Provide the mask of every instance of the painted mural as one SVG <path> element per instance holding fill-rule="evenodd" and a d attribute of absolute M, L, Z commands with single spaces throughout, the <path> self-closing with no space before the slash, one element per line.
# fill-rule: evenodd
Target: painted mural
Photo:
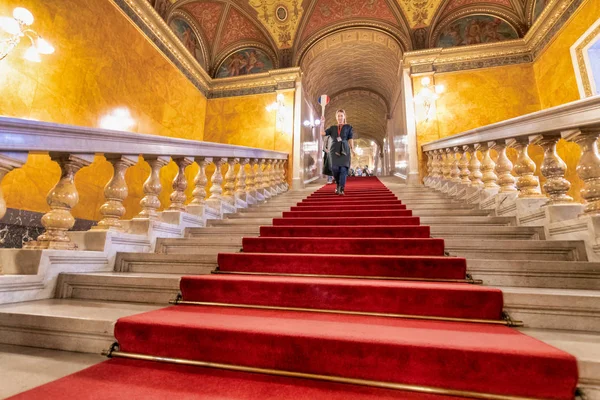
<path fill-rule="evenodd" d="M 549 2 L 549 0 L 536 0 L 534 5 L 532 22 L 535 22 L 541 14 L 544 9 Z"/>
<path fill-rule="evenodd" d="M 216 77 L 221 78 L 260 73 L 268 71 L 274 68 L 273 62 L 267 54 L 261 50 L 256 48 L 246 48 L 237 51 L 228 56 L 222 63 L 217 72 Z"/>
<path fill-rule="evenodd" d="M 476 15 L 459 19 L 451 23 L 442 31 L 436 44 L 436 47 L 450 47 L 498 42 L 507 40 L 518 39 L 519 35 L 513 27 L 501 19 L 492 16 L 482 15 Z"/>
<path fill-rule="evenodd" d="M 187 22 L 181 19 L 176 18 L 171 21 L 170 27 L 184 45 L 188 50 L 200 64 L 200 65 L 204 66 L 205 64 L 200 45 L 200 41 Z"/>

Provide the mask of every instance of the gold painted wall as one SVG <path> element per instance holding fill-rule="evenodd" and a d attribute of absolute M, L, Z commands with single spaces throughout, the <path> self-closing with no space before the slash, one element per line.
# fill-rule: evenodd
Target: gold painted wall
<path fill-rule="evenodd" d="M 445 90 L 436 103 L 432 118 L 425 122 L 423 106 L 416 105 L 415 110 L 417 122 L 417 143 L 420 150 L 423 144 L 475 128 L 536 111 L 540 108 L 532 65 L 528 64 L 436 74 L 434 83 L 444 85 Z M 413 90 L 416 95 L 421 88 L 421 77 L 413 77 Z M 420 171 L 425 171 L 426 162 L 419 151 Z"/>
<path fill-rule="evenodd" d="M 189 139 L 202 140 L 204 135 L 204 118 L 207 100 L 121 13 L 109 0 L 68 0 L 52 1 L 30 0 L 8 0 L 0 3 L 0 15 L 10 15 L 15 6 L 27 7 L 34 14 L 35 20 L 32 27 L 54 45 L 56 53 L 43 57 L 42 63 L 31 63 L 21 57 L 27 46 L 24 42 L 11 54 L 0 62 L 0 115 L 91 127 L 98 127 L 99 118 L 114 108 L 126 106 L 137 123 L 131 131 Z M 7 175 L 2 184 L 8 207 L 44 212 L 49 209 L 45 201 L 46 194 L 59 178 L 59 168 L 45 156 L 31 155 L 24 167 Z M 101 156 L 94 163 L 77 174 L 76 183 L 80 196 L 80 203 L 72 212 L 78 218 L 99 219 L 98 210 L 103 201 L 103 188 L 111 174 L 111 167 Z M 130 186 L 139 190 L 130 190 L 128 217 L 138 212 L 137 204 L 141 198 L 141 187 L 130 179 L 143 182 L 147 174 L 147 163 L 130 168 L 127 175 Z M 164 170 L 163 185 L 171 185 L 167 179 L 176 172 L 173 165 Z"/>
<path fill-rule="evenodd" d="M 283 131 L 276 131 L 276 111 L 267 112 L 266 107 L 277 100 L 275 93 L 211 99 L 207 102 L 204 135 L 205 141 L 252 147 L 268 150 L 285 152 L 289 154 L 288 165 L 293 165 L 292 158 L 294 107 L 294 90 L 283 92 L 287 118 L 283 127 Z M 291 182 L 291 169 L 287 170 L 288 181 Z"/>
<path fill-rule="evenodd" d="M 600 15 L 600 0 L 586 0 L 563 27 L 551 43 L 536 60 L 533 65 L 539 93 L 540 103 L 542 109 L 548 108 L 580 99 L 575 74 L 570 52 L 570 48 L 597 19 Z"/>

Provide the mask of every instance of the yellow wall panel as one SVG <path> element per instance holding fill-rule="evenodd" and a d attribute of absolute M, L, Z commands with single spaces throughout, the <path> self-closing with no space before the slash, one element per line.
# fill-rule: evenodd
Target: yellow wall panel
<path fill-rule="evenodd" d="M 202 140 L 204 135 L 206 99 L 175 66 L 170 63 L 121 13 L 110 0 L 65 0 L 44 2 L 37 0 L 8 0 L 0 3 L 0 15 L 11 15 L 13 7 L 22 6 L 28 8 L 35 17 L 33 27 L 57 48 L 55 54 L 43 56 L 40 64 L 24 60 L 22 56 L 28 44 L 24 42 L 0 63 L 0 115 L 97 128 L 100 118 L 115 108 L 126 106 L 137 123 L 130 131 L 196 140 Z M 7 175 L 2 184 L 9 207 L 43 212 L 49 210 L 44 199 L 59 177 L 59 167 L 46 156 L 31 155 L 24 167 Z M 101 157 L 97 157 L 92 165 L 81 170 L 75 178 L 81 201 L 72 212 L 78 218 L 99 219 L 98 210 L 103 201 L 103 188 L 112 173 L 112 166 Z M 129 170 L 127 176 L 131 194 L 126 201 L 129 216 L 137 214 L 142 193 L 141 185 L 148 175 L 147 163 Z M 176 169 L 171 165 L 165 172 L 163 185 L 168 187 Z"/>
<path fill-rule="evenodd" d="M 538 58 L 534 64 L 535 77 L 537 82 L 541 107 L 544 109 L 580 99 L 575 74 L 570 52 L 570 48 L 597 19 L 600 15 L 600 0 L 586 0 L 563 27 L 551 43 Z"/>

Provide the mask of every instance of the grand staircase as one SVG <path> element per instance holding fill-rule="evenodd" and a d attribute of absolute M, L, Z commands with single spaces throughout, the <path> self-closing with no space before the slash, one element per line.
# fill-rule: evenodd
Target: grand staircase
<path fill-rule="evenodd" d="M 142 312 L 156 310 L 163 307 L 179 293 L 181 275 L 207 275 L 219 267 L 216 276 L 220 285 L 239 285 L 237 273 L 247 274 L 270 267 L 274 275 L 292 276 L 298 273 L 297 267 L 284 270 L 290 265 L 285 256 L 246 258 L 241 264 L 234 254 L 217 257 L 219 253 L 238 253 L 241 247 L 271 253 L 290 246 L 313 246 L 299 265 L 315 264 L 330 271 L 331 276 L 345 276 L 344 267 L 350 260 L 339 259 L 323 262 L 322 258 L 311 260 L 315 253 L 326 253 L 311 242 L 304 243 L 296 237 L 325 236 L 311 227 L 324 218 L 332 218 L 327 224 L 341 224 L 341 217 L 331 216 L 337 206 L 335 198 L 331 202 L 331 210 L 325 210 L 317 204 L 296 205 L 315 189 L 289 192 L 260 205 L 241 211 L 222 220 L 211 220 L 206 228 L 188 228 L 184 239 L 158 239 L 155 253 L 118 253 L 114 273 L 65 273 L 60 275 L 55 299 L 0 305 L 0 343 L 97 353 L 108 348 L 114 340 L 114 326 L 117 319 Z M 467 258 L 467 281 L 501 289 L 505 311 L 513 321 L 523 321 L 524 326 L 517 329 L 576 356 L 579 370 L 579 386 L 591 400 L 600 394 L 600 263 L 587 262 L 584 243 L 577 241 L 545 241 L 543 228 L 516 226 L 514 218 L 492 216 L 489 211 L 456 202 L 428 188 L 407 186 L 392 178 L 384 178 L 383 182 L 402 202 L 402 208 L 390 200 L 386 207 L 391 213 L 374 212 L 367 198 L 354 203 L 347 196 L 348 213 L 361 223 L 354 229 L 344 226 L 347 241 L 353 246 L 378 246 L 386 248 L 378 263 L 383 266 L 402 244 L 368 243 L 363 226 L 371 221 L 398 226 L 394 219 L 405 218 L 403 225 L 410 225 L 410 215 L 400 216 L 402 210 L 412 210 L 412 215 L 420 218 L 420 224 L 431 228 L 424 232 L 418 224 L 409 230 L 412 238 L 443 238 L 447 255 Z M 289 283 L 278 299 L 289 297 L 286 293 L 305 293 L 312 285 L 307 281 L 308 286 L 302 287 Z M 295 217 L 299 211 L 306 219 L 304 228 L 295 221 L 293 226 L 286 226 L 286 217 Z M 389 229 L 374 229 L 372 237 L 394 240 Z M 213 299 L 216 292 L 234 294 L 225 288 L 213 288 Z M 432 257 L 438 249 L 435 241 L 430 241 Z M 407 243 L 402 249 L 410 253 L 415 244 Z M 460 281 L 461 277 L 448 275 L 446 281 Z M 202 283 L 208 287 L 217 283 L 208 278 Z M 373 270 L 365 266 L 359 276 Z M 322 284 L 323 277 L 313 277 L 316 283 Z M 379 273 L 372 272 L 375 278 L 381 278 Z M 251 279 L 244 284 L 251 288 Z M 203 302 L 204 295 L 196 293 Z"/>

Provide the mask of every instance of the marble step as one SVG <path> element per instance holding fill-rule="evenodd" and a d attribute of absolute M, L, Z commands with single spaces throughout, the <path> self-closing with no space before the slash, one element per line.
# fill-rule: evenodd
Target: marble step
<path fill-rule="evenodd" d="M 560 289 L 546 288 L 510 287 L 498 287 L 503 291 L 504 303 L 504 310 L 515 320 L 522 320 L 525 328 L 579 331 L 585 332 L 600 333 L 600 292 L 595 290 Z"/>
<path fill-rule="evenodd" d="M 229 219 L 229 218 L 221 220 L 211 220 L 207 221 L 207 226 L 210 227 L 229 225 L 246 225 L 253 226 L 268 225 L 272 225 L 272 218 L 252 218 L 239 218 Z"/>
<path fill-rule="evenodd" d="M 447 225 L 455 226 L 457 230 L 459 226 L 471 226 L 475 225 L 498 226 L 516 226 L 516 218 L 514 217 L 477 216 L 442 216 L 444 217 L 436 216 L 421 216 L 420 221 L 422 225 L 428 225 L 432 226 Z"/>
<path fill-rule="evenodd" d="M 437 209 L 434 208 L 430 209 L 413 209 L 413 216 L 432 217 L 441 217 L 464 216 L 488 216 L 491 214 L 491 210 L 468 209 Z M 412 208 L 410 207 L 407 205 L 408 208 Z"/>
<path fill-rule="evenodd" d="M 403 201 L 403 204 L 406 204 L 407 208 L 415 211 L 426 210 L 471 210 L 482 211 L 476 209 L 473 205 L 467 204 L 454 203 L 450 203 L 446 201 L 438 203 L 430 203 L 418 201 Z"/>
<path fill-rule="evenodd" d="M 71 273 L 63 273 L 59 275 L 57 285 L 56 298 L 69 298 L 82 300 L 111 301 L 168 305 L 169 301 L 174 299 L 178 293 L 181 274 L 159 274 L 106 272 L 104 273 L 87 273 L 83 274 Z"/>
<path fill-rule="evenodd" d="M 528 335 L 547 343 L 575 356 L 577 360 L 579 375 L 579 380 L 578 387 L 583 393 L 585 400 L 600 400 L 600 334 L 585 333 L 567 330 L 551 330 L 524 328 L 518 329 Z"/>
<path fill-rule="evenodd" d="M 290 209 L 293 205 L 287 206 L 268 205 L 264 205 L 260 207 L 243 209 L 244 210 L 239 212 L 249 215 L 258 213 L 269 212 L 278 212 L 289 211 Z"/>
<path fill-rule="evenodd" d="M 150 253 L 117 253 L 115 264 L 115 271 L 120 272 L 143 273 L 163 273 L 189 275 L 210 274 L 217 266 L 217 254 L 195 254 L 191 256 L 188 254 L 172 254 Z"/>
<path fill-rule="evenodd" d="M 261 212 L 253 212 L 251 213 L 239 212 L 235 214 L 231 214 L 226 216 L 227 219 L 232 219 L 255 218 L 282 218 L 282 212 L 266 210 L 261 210 Z"/>
<path fill-rule="evenodd" d="M 600 263 L 581 261 L 550 261 L 528 260 L 504 260 L 468 259 L 467 270 L 474 278 L 483 280 L 483 285 L 498 286 L 529 287 L 567 289 L 600 290 Z"/>
<path fill-rule="evenodd" d="M 452 239 L 445 239 L 445 249 L 453 256 L 464 257 L 468 259 L 516 260 L 536 260 L 559 261 L 587 261 L 587 255 L 584 242 L 580 241 L 554 240 L 550 241 L 544 240 L 500 240 L 478 239 Z"/>
<path fill-rule="evenodd" d="M 226 234 L 225 235 L 207 236 L 203 236 L 191 238 L 163 238 L 157 239 L 155 250 L 156 253 L 165 254 L 194 254 L 215 255 L 221 252 L 239 252 L 241 249 L 243 236 L 239 235 L 234 236 Z"/>
<path fill-rule="evenodd" d="M 118 318 L 153 310 L 162 307 L 154 305 L 112 302 L 101 302 L 66 299 L 48 299 L 26 302 L 0 305 L 0 343 L 98 354 L 103 350 L 108 348 L 114 341 L 114 324 Z"/>
<path fill-rule="evenodd" d="M 260 231 L 260 225 L 253 226 L 249 226 L 244 225 L 240 226 L 235 225 L 226 225 L 224 226 L 218 226 L 202 228 L 186 228 L 185 236 L 190 238 L 194 237 L 218 235 L 227 234 L 227 235 L 250 236 L 258 236 Z"/>
<path fill-rule="evenodd" d="M 431 236 L 450 239 L 455 238 L 464 238 L 475 239 L 480 238 L 506 240 L 535 240 L 544 239 L 544 229 L 540 227 L 508 226 L 465 226 L 453 227 L 442 225 L 432 225 L 431 230 Z"/>

